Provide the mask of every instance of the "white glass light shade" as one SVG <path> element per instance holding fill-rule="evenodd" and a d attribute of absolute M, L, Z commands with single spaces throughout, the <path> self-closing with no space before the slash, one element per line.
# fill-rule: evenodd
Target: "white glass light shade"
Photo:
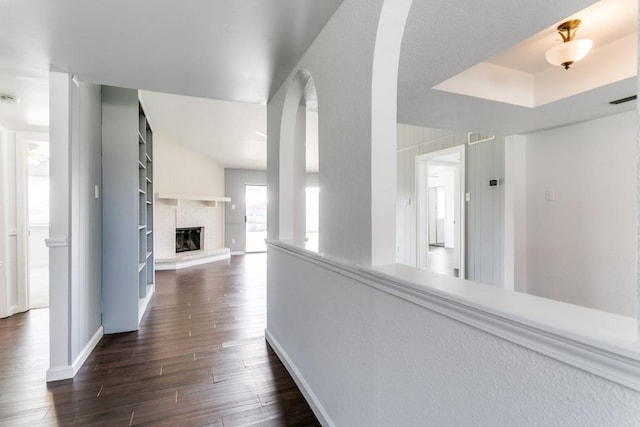
<path fill-rule="evenodd" d="M 567 63 L 570 64 L 577 62 L 586 56 L 592 47 L 592 40 L 586 39 L 576 39 L 578 40 L 569 41 L 553 47 L 546 52 L 545 57 L 549 63 L 559 66 Z"/>

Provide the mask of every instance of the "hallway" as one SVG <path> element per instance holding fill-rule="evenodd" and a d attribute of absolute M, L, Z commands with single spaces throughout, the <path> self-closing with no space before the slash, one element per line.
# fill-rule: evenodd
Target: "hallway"
<path fill-rule="evenodd" d="M 137 332 L 105 336 L 74 379 L 45 384 L 45 364 L 39 362 L 48 359 L 47 320 L 42 309 L 0 320 L 0 339 L 5 343 L 20 339 L 16 346 L 1 346 L 0 359 L 0 425 L 137 425 L 141 424 L 171 426 L 317 425 L 317 421 L 289 375 L 264 340 L 266 321 L 266 254 L 256 254 L 183 270 L 158 272 L 156 278 L 156 294 Z"/>

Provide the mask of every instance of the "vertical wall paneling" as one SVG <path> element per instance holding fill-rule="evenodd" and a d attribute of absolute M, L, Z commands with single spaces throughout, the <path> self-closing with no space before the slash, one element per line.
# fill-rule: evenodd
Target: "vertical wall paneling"
<path fill-rule="evenodd" d="M 501 137 L 492 141 L 466 146 L 466 165 L 465 178 L 466 192 L 471 194 L 471 200 L 465 203 L 466 221 L 466 278 L 498 286 L 503 286 L 503 255 L 504 191 L 502 186 L 495 188 L 489 188 L 489 179 L 494 178 L 504 179 L 504 143 Z M 396 225 L 397 229 L 397 262 L 416 267 L 417 247 L 416 234 L 417 230 L 415 182 L 416 178 L 415 161 L 416 156 L 468 143 L 466 132 L 429 128 L 398 124 L 398 166 L 397 171 L 398 191 Z"/>

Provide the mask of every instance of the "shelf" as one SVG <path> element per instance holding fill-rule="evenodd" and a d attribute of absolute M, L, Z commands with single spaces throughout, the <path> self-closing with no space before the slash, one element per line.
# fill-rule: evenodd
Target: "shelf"
<path fill-rule="evenodd" d="M 146 194 L 146 192 L 142 189 L 139 188 L 138 190 L 140 194 Z"/>
<path fill-rule="evenodd" d="M 152 202 L 147 200 L 146 203 L 148 205 L 152 205 Z"/>
<path fill-rule="evenodd" d="M 138 272 L 141 272 L 146 265 L 146 263 L 139 263 L 138 268 Z"/>
<path fill-rule="evenodd" d="M 139 131 L 139 143 L 142 144 L 146 144 L 146 139 Z"/>
<path fill-rule="evenodd" d="M 152 234 L 153 230 L 147 230 L 146 234 L 148 235 Z"/>
<path fill-rule="evenodd" d="M 152 183 L 152 180 L 148 177 L 146 177 L 146 181 L 149 183 Z"/>
<path fill-rule="evenodd" d="M 145 229 L 146 227 L 146 225 L 139 225 L 138 229 L 141 230 Z"/>
<path fill-rule="evenodd" d="M 149 155 L 147 154 L 146 153 L 146 158 L 148 163 L 151 163 L 152 161 Z"/>
<path fill-rule="evenodd" d="M 231 198 L 227 197 L 219 196 L 208 196 L 186 195 L 181 195 L 162 193 L 156 193 L 155 195 L 158 199 L 167 200 L 169 203 L 177 206 L 180 200 L 185 200 L 200 201 L 204 203 L 212 206 L 216 206 L 218 202 L 224 203 L 231 202 Z"/>
<path fill-rule="evenodd" d="M 154 252 L 146 252 L 146 258 L 148 259 L 153 253 Z"/>
<path fill-rule="evenodd" d="M 145 165 L 140 161 L 138 161 L 139 168 L 142 169 L 146 169 Z"/>

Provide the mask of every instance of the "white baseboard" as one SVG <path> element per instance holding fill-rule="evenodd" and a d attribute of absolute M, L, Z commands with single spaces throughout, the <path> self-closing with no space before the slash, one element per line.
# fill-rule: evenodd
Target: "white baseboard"
<path fill-rule="evenodd" d="M 58 367 L 52 367 L 47 370 L 46 377 L 46 381 L 49 382 L 57 381 L 72 378 L 73 376 L 73 370 L 72 366 L 60 366 Z"/>
<path fill-rule="evenodd" d="M 184 268 L 208 263 L 218 261 L 225 260 L 230 258 L 230 253 L 226 253 L 217 255 L 213 255 L 199 258 L 182 261 L 160 262 L 156 261 L 155 266 L 155 270 L 175 270 Z"/>
<path fill-rule="evenodd" d="M 139 298 L 138 303 L 138 324 L 140 323 L 147 309 L 149 303 L 151 299 L 155 292 L 155 284 L 147 285 L 146 296 L 143 298 Z"/>
<path fill-rule="evenodd" d="M 103 326 L 100 326 L 79 354 L 74 361 L 72 366 L 73 372 L 73 377 L 77 373 L 95 347 L 100 341 L 104 334 Z"/>
<path fill-rule="evenodd" d="M 278 357 L 294 380 L 296 384 L 302 393 L 321 425 L 326 426 L 335 427 L 335 425 L 317 397 L 293 362 L 277 340 L 273 336 L 267 328 L 265 334 L 266 339 Z"/>
<path fill-rule="evenodd" d="M 245 252 L 243 251 L 234 251 L 230 252 L 230 255 L 234 256 L 235 255 L 245 255 Z"/>
<path fill-rule="evenodd" d="M 88 357 L 104 335 L 103 327 L 100 326 L 76 358 L 71 366 L 62 366 L 52 367 L 47 370 L 46 381 L 49 382 L 73 378 L 83 365 Z"/>

